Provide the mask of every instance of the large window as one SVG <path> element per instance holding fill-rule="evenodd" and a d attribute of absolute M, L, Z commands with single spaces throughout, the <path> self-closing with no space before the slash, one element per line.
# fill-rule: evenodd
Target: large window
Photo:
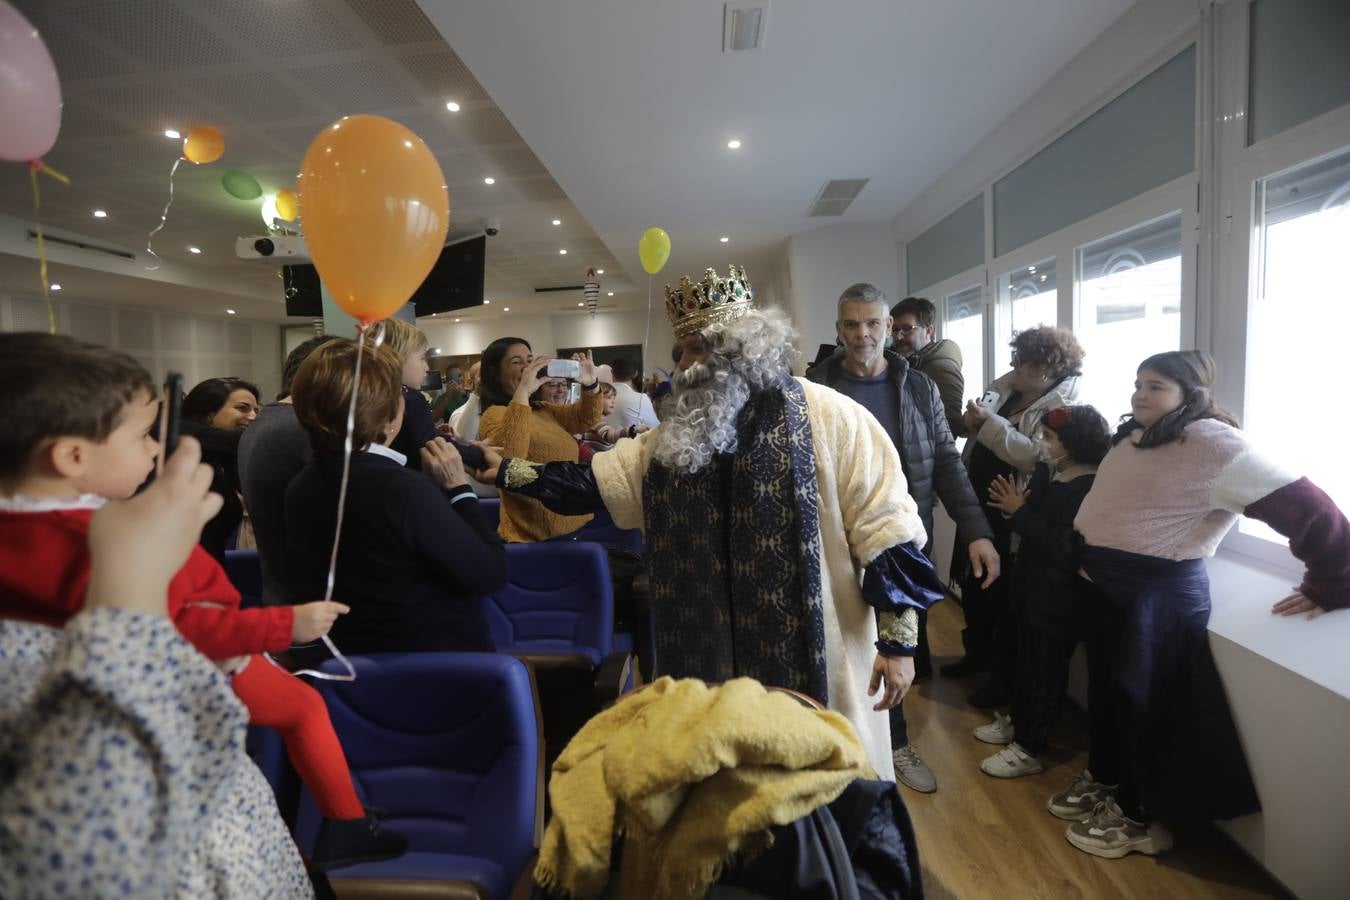
<path fill-rule="evenodd" d="M 943 336 L 954 341 L 960 349 L 963 357 L 963 374 L 966 400 L 980 397 L 985 387 L 983 338 L 984 316 L 983 285 L 974 285 L 946 296 L 942 313 L 944 319 Z"/>
<path fill-rule="evenodd" d="M 995 373 L 1005 371 L 1009 366 L 1010 355 L 1009 344 L 1016 333 L 1043 325 L 1057 325 L 1058 310 L 1055 257 L 1051 257 L 1003 274 L 998 281 L 999 301 L 994 350 Z"/>
<path fill-rule="evenodd" d="M 1077 310 L 1075 333 L 1086 351 L 1080 402 L 1092 404 L 1114 425 L 1119 415 L 1129 411 L 1129 397 L 1138 363 L 1149 355 L 1181 347 L 1181 212 L 1162 218 L 1076 248 Z"/>
<path fill-rule="evenodd" d="M 1350 280 L 1347 276 L 1347 255 L 1350 251 L 1350 147 L 1337 154 L 1257 181 L 1256 257 L 1258 269 L 1250 306 L 1245 409 L 1245 426 L 1259 448 L 1288 469 L 1306 476 L 1326 490 L 1342 509 L 1350 509 L 1350 471 L 1336 448 L 1336 436 L 1341 433 L 1346 338 L 1350 333 Z M 1243 531 L 1279 540 L 1272 530 L 1244 518 Z"/>

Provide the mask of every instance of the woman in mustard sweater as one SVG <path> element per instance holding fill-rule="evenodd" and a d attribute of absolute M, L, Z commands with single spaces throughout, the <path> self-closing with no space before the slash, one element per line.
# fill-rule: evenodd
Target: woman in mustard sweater
<path fill-rule="evenodd" d="M 578 462 L 580 446 L 573 436 L 593 429 L 602 420 L 602 396 L 598 389 L 597 374 L 589 353 L 574 357 L 580 364 L 579 380 L 583 386 L 582 399 L 576 404 L 547 404 L 539 399 L 540 387 L 548 380 L 545 370 L 548 357 L 534 358 L 529 343 L 521 338 L 503 337 L 486 347 L 482 357 L 480 392 L 482 411 L 478 438 L 501 449 L 503 457 L 528 459 L 537 463 L 567 461 Z M 499 534 L 507 542 L 535 542 L 549 540 L 576 531 L 588 522 L 591 516 L 565 516 L 553 513 L 536 500 L 505 492 L 501 499 Z"/>

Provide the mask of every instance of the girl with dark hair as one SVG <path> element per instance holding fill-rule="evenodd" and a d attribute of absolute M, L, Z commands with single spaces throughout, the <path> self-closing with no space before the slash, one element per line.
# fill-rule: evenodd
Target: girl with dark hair
<path fill-rule="evenodd" d="M 530 345 L 521 338 L 508 337 L 495 340 L 483 353 L 479 393 L 483 410 L 479 430 L 480 440 L 500 448 L 503 457 L 528 459 L 535 462 L 579 462 L 580 448 L 574 436 L 594 429 L 601 419 L 603 399 L 598 387 L 598 374 L 589 353 L 573 356 L 580 364 L 579 380 L 583 387 L 581 400 L 574 404 L 545 402 L 544 392 L 550 379 L 545 371 L 549 358 L 533 357 Z M 502 493 L 499 532 L 507 542 L 533 542 L 549 540 L 575 531 L 590 521 L 591 515 L 565 516 L 550 511 L 539 501 L 515 493 Z"/>
<path fill-rule="evenodd" d="M 1173 351 L 1149 357 L 1139 367 L 1130 416 L 1122 425 L 1074 522 L 1084 541 L 1080 567 L 1100 592 L 1089 641 L 1091 741 L 1089 768 L 1047 805 L 1053 814 L 1073 821 L 1065 836 L 1079 850 L 1114 859 L 1136 852 L 1154 855 L 1170 848 L 1173 839 L 1157 818 L 1196 819 L 1230 818 L 1259 810 L 1259 802 L 1208 643 L 1207 628 L 1211 605 L 1205 563 L 1240 514 L 1258 519 L 1288 538 L 1291 551 L 1307 568 L 1298 590 L 1274 605 L 1273 613 L 1320 615 L 1323 610 L 1350 606 L 1350 523 L 1323 491 L 1259 454 L 1213 398 L 1216 370 L 1212 358 L 1200 351 Z"/>
<path fill-rule="evenodd" d="M 256 386 L 239 378 L 227 377 L 208 379 L 199 383 L 189 392 L 182 405 L 182 433 L 196 437 L 202 446 L 202 461 L 214 469 L 212 489 L 225 499 L 221 511 L 203 528 L 200 544 L 223 566 L 226 552 L 236 538 L 244 516 L 244 507 L 240 497 L 240 481 L 238 471 L 238 449 L 243 432 L 256 419 L 260 406 L 260 391 Z"/>
<path fill-rule="evenodd" d="M 1045 750 L 1069 680 L 1069 662 L 1079 640 L 1087 606 L 1097 601 L 1091 586 L 1078 573 L 1079 540 L 1072 523 L 1093 483 L 1097 467 L 1110 447 L 1110 426 L 1094 407 L 1085 405 L 1053 408 L 1042 421 L 1039 462 L 1026 491 L 1011 477 L 999 476 L 990 488 L 990 505 L 1008 517 L 1008 526 L 1021 540 L 1011 588 L 1017 628 L 1018 662 L 1011 717 L 995 713 L 994 722 L 975 729 L 974 736 L 987 743 L 1008 745 L 982 762 L 979 768 L 993 777 L 1011 778 L 1045 771 L 1039 757 Z"/>

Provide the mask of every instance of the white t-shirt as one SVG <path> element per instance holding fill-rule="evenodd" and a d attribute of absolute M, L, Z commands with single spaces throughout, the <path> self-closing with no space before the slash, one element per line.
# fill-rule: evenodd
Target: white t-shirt
<path fill-rule="evenodd" d="M 650 400 L 646 394 L 637 392 L 628 383 L 615 383 L 616 401 L 614 411 L 604 419 L 605 424 L 625 431 L 635 425 L 642 424 L 651 429 L 660 424 Z"/>

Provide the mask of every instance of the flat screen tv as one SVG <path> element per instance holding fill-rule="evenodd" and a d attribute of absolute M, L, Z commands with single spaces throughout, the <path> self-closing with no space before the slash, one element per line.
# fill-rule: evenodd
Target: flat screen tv
<path fill-rule="evenodd" d="M 411 298 L 417 317 L 482 305 L 484 293 L 486 237 L 481 236 L 450 245 L 443 249 L 431 271 Z M 317 318 L 323 315 L 319 275 L 313 265 L 289 265 L 282 268 L 287 315 Z"/>

